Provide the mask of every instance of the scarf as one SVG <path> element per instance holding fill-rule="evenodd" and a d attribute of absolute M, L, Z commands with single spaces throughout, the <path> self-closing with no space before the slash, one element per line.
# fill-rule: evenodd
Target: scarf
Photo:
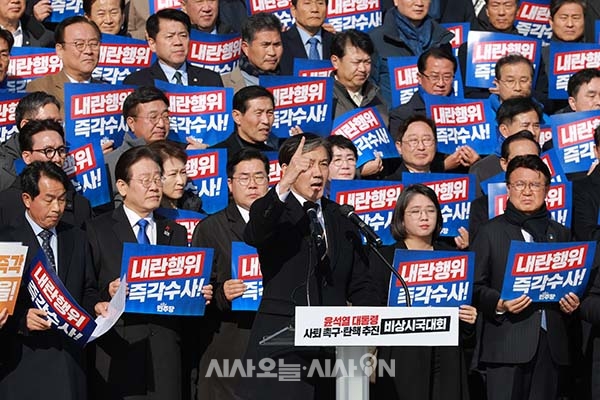
<path fill-rule="evenodd" d="M 415 26 L 409 19 L 404 16 L 394 7 L 394 16 L 399 37 L 404 44 L 411 50 L 414 55 L 418 55 L 429 49 L 432 44 L 434 26 L 433 24 L 433 20 L 430 16 L 426 16 L 419 27 Z"/>
<path fill-rule="evenodd" d="M 518 226 L 531 234 L 535 242 L 547 242 L 547 230 L 550 224 L 550 217 L 545 203 L 545 201 L 540 209 L 532 214 L 526 214 L 516 209 L 509 199 L 504 214 L 507 222 Z"/>
<path fill-rule="evenodd" d="M 248 58 L 242 53 L 240 57 L 239 64 L 240 69 L 252 76 L 258 77 L 260 75 L 279 75 L 281 71 L 278 64 L 276 71 L 264 71 L 258 68 L 249 62 Z"/>

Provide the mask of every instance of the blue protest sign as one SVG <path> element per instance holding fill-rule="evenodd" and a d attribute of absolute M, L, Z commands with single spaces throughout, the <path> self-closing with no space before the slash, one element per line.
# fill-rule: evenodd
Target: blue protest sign
<path fill-rule="evenodd" d="M 155 212 L 160 215 L 172 220 L 181 225 L 185 227 L 187 231 L 188 244 L 191 244 L 194 230 L 197 224 L 204 219 L 208 215 L 201 213 L 183 209 L 167 208 L 158 208 Z"/>
<path fill-rule="evenodd" d="M 462 23 L 442 23 L 442 28 L 443 27 L 455 35 L 450 42 L 455 57 L 458 57 L 458 51 L 461 45 L 467 41 L 468 34 L 470 30 L 470 22 L 464 22 Z"/>
<path fill-rule="evenodd" d="M 435 173 L 428 174 L 422 173 L 402 173 L 402 182 L 407 186 L 417 183 L 421 183 L 426 185 L 436 192 L 440 204 L 443 221 L 442 236 L 455 236 L 459 235 L 459 227 L 468 227 L 468 223 L 471 203 L 475 198 L 475 179 L 473 175 L 459 174 Z"/>
<path fill-rule="evenodd" d="M 442 96 L 434 96 L 423 93 L 427 116 L 436 123 L 437 151 L 452 155 L 458 146 L 468 145 L 481 154 L 485 154 L 497 144 L 497 133 L 495 127 L 495 114 L 488 99 L 465 99 Z"/>
<path fill-rule="evenodd" d="M 49 22 L 58 23 L 69 17 L 80 15 L 84 15 L 83 8 L 83 0 L 52 0 L 50 3 L 52 10 L 51 14 L 49 18 Z"/>
<path fill-rule="evenodd" d="M 383 158 L 393 158 L 398 157 L 398 153 L 396 149 L 393 141 L 379 112 L 373 107 L 366 108 L 358 108 L 337 117 L 333 122 L 333 127 L 331 131 L 331 135 L 341 135 L 351 140 L 357 149 L 358 155 L 357 166 L 361 166 L 371 160 L 375 159 L 375 154 L 378 153 Z"/>
<path fill-rule="evenodd" d="M 187 150 L 188 158 L 186 165 L 187 174 L 190 181 L 185 189 L 192 189 L 202 199 L 203 209 L 207 214 L 212 214 L 226 207 L 228 203 L 228 193 L 226 167 L 227 159 L 227 153 L 226 149 L 208 149 L 206 150 Z"/>
<path fill-rule="evenodd" d="M 330 60 L 312 60 L 300 58 L 295 58 L 294 61 L 293 75 L 301 77 L 329 77 L 334 69 L 332 64 Z"/>
<path fill-rule="evenodd" d="M 71 131 L 66 131 L 66 142 L 69 148 L 69 152 L 63 165 L 63 169 L 69 178 L 75 189 L 78 193 L 84 196 L 89 200 L 92 207 L 109 203 L 111 201 L 110 194 L 111 182 L 106 169 L 101 145 L 98 141 L 89 143 L 85 138 L 78 137 Z"/>
<path fill-rule="evenodd" d="M 557 302 L 567 293 L 572 292 L 581 297 L 586 286 L 592 266 L 597 242 L 542 243 L 515 241 L 511 241 L 501 295 L 501 299 L 508 300 L 513 300 L 524 294 L 530 297 L 533 302 Z"/>
<path fill-rule="evenodd" d="M 150 0 L 149 3 L 149 15 L 152 15 L 161 10 L 166 8 L 181 9 L 181 2 L 178 0 Z"/>
<path fill-rule="evenodd" d="M 23 93 L 18 93 L 0 92 L 0 143 L 3 143 L 9 139 L 18 131 L 15 120 L 15 110 L 20 100 L 25 94 Z"/>
<path fill-rule="evenodd" d="M 398 182 L 386 181 L 352 180 L 332 180 L 330 187 L 330 198 L 339 204 L 348 204 L 354 207 L 356 215 L 363 219 L 380 237 L 385 245 L 394 243 L 395 241 L 391 234 L 389 227 L 391 223 L 392 215 L 397 199 L 404 187 L 403 183 Z"/>
<path fill-rule="evenodd" d="M 273 76 L 261 75 L 259 79 L 260 84 L 273 93 L 275 100 L 275 120 L 272 127 L 272 134 L 282 138 L 290 137 L 290 129 L 298 126 L 304 131 L 326 136 L 331 133 L 333 94 L 333 78 L 294 77 L 290 76 Z"/>
<path fill-rule="evenodd" d="M 515 26 L 520 35 L 537 39 L 542 41 L 546 45 L 550 43 L 552 36 L 552 28 L 549 23 L 550 15 L 550 0 L 523 0 L 519 2 L 519 8 L 516 15 L 515 22 Z"/>
<path fill-rule="evenodd" d="M 233 88 L 188 86 L 176 85 L 161 81 L 155 81 L 156 87 L 164 91 L 169 100 L 169 110 L 170 130 L 169 139 L 183 143 L 186 143 L 188 136 L 209 146 L 219 143 L 233 131 L 233 122 L 231 118 L 233 93 Z"/>
<path fill-rule="evenodd" d="M 129 291 L 125 307 L 125 312 L 152 314 L 181 315 L 193 315 L 200 316 L 204 314 L 205 306 L 205 300 L 201 291 L 202 287 L 209 284 L 213 258 L 213 249 L 195 248 L 158 245 L 146 245 L 134 243 L 124 243 L 121 270 L 122 277 L 125 273 Z"/>
<path fill-rule="evenodd" d="M 268 0 L 246 0 L 246 8 L 250 16 L 260 12 L 266 12 L 274 15 L 279 18 L 284 29 L 292 27 L 294 21 L 290 11 L 291 1 L 289 0 L 280 0 L 276 1 Z"/>
<path fill-rule="evenodd" d="M 600 123 L 600 110 L 558 114 L 549 117 L 552 125 L 553 145 L 565 173 L 581 172 L 588 171 L 592 163 L 595 159 L 593 135 L 595 127 Z"/>
<path fill-rule="evenodd" d="M 278 152 L 272 151 L 263 152 L 269 160 L 269 187 L 273 187 L 281 180 L 282 174 L 282 170 L 280 165 L 278 161 Z"/>
<path fill-rule="evenodd" d="M 392 102 L 391 107 L 394 108 L 407 103 L 412 97 L 414 93 L 418 90 L 419 84 L 417 77 L 418 72 L 417 65 L 417 61 L 418 57 L 412 56 L 410 57 L 388 57 L 387 61 L 390 81 L 390 87 L 392 90 Z"/>
<path fill-rule="evenodd" d="M 572 75 L 585 68 L 600 68 L 600 44 L 572 42 L 563 42 L 555 41 L 550 44 L 549 57 L 549 66 L 548 81 L 549 98 L 556 99 L 568 99 L 568 94 L 567 89 L 569 80 Z"/>
<path fill-rule="evenodd" d="M 58 73 L 62 67 L 62 62 L 53 48 L 15 47 L 11 51 L 11 55 L 7 73 L 7 89 L 11 92 L 25 92 L 27 83 L 37 78 Z"/>
<path fill-rule="evenodd" d="M 100 142 L 107 139 L 114 140 L 114 148 L 119 147 L 122 143 L 124 134 L 129 130 L 122 114 L 122 105 L 126 97 L 134 90 L 132 86 L 116 86 L 101 84 L 64 83 L 65 97 L 65 131 L 72 140 L 83 140 L 87 142 Z"/>
<path fill-rule="evenodd" d="M 57 330 L 74 341 L 78 346 L 83 347 L 87 342 L 96 327 L 96 322 L 74 299 L 54 271 L 46 265 L 47 259 L 41 247 L 29 266 L 27 288 L 34 306 L 39 309 L 46 311 L 48 320 L 51 324 L 51 328 Z"/>
<path fill-rule="evenodd" d="M 380 0 L 359 1 L 337 0 L 329 0 L 327 10 L 327 18 L 325 22 L 332 24 L 336 32 L 344 31 L 350 29 L 355 29 L 361 31 L 366 32 L 382 24 L 382 13 Z"/>
<path fill-rule="evenodd" d="M 92 74 L 93 78 L 100 79 L 106 82 L 114 85 L 121 84 L 128 75 L 137 70 L 150 67 L 154 58 L 152 53 L 146 41 L 140 40 L 118 35 L 102 34 L 102 42 L 100 48 L 99 62 Z"/>
<path fill-rule="evenodd" d="M 472 87 L 489 88 L 493 86 L 493 82 L 495 75 L 495 65 L 498 60 L 504 56 L 515 53 L 519 53 L 531 61 L 534 66 L 534 82 L 536 81 L 537 75 L 537 68 L 540 64 L 541 50 L 541 42 L 536 39 L 528 38 L 518 35 L 495 33 L 484 31 L 470 31 L 468 35 L 467 68 L 466 66 L 466 86 Z"/>
<path fill-rule="evenodd" d="M 240 34 L 236 33 L 228 34 L 212 34 L 192 29 L 190 37 L 190 44 L 188 56 L 188 61 L 197 66 L 209 69 L 220 74 L 224 74 L 229 73 L 238 65 L 241 52 L 241 44 L 242 42 Z"/>
<path fill-rule="evenodd" d="M 419 307 L 435 306 L 444 307 L 455 307 L 465 304 L 470 304 L 473 290 L 474 252 L 436 251 L 396 249 L 394 257 L 393 266 L 406 281 L 411 300 L 412 306 Z M 406 306 L 404 290 L 400 282 L 395 276 L 391 274 L 388 299 L 388 306 Z"/>
<path fill-rule="evenodd" d="M 232 301 L 231 308 L 235 311 L 257 311 L 262 298 L 263 288 L 263 280 L 256 248 L 250 246 L 242 242 L 232 242 L 231 272 L 232 279 L 241 279 L 247 287 L 242 296 L 236 298 Z"/>

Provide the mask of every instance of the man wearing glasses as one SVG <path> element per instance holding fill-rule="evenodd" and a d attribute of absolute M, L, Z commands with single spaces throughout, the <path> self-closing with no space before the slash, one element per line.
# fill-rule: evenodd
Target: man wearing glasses
<path fill-rule="evenodd" d="M 62 168 L 64 162 L 69 150 L 65 145 L 63 129 L 59 122 L 49 119 L 44 120 L 32 120 L 23 125 L 18 135 L 19 143 L 23 162 L 28 165 L 35 161 L 50 161 Z M 25 210 L 21 197 L 22 193 L 20 181 L 17 177 L 8 188 L 0 193 L 0 225 L 15 225 Z M 80 228 L 92 215 L 90 203 L 85 197 L 77 193 L 71 184 L 67 188 L 65 208 L 61 221 Z M 7 176 L 0 176 L 1 180 Z"/>
<path fill-rule="evenodd" d="M 82 16 L 75 16 L 64 19 L 55 29 L 55 50 L 63 65 L 62 70 L 56 74 L 45 76 L 34 80 L 27 85 L 26 92 L 42 91 L 54 95 L 60 102 L 61 116 L 64 120 L 64 83 L 103 83 L 103 81 L 92 78 L 92 73 L 99 61 L 101 32 L 95 23 Z"/>

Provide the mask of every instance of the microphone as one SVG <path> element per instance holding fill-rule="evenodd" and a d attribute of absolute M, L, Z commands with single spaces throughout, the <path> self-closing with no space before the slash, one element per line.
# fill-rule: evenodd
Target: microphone
<path fill-rule="evenodd" d="M 367 242 L 375 244 L 378 247 L 382 247 L 383 243 L 380 237 L 374 232 L 372 228 L 365 223 L 360 217 L 356 215 L 354 211 L 354 207 L 347 205 L 340 205 L 340 211 L 342 215 L 349 219 L 353 224 L 357 226 L 360 232 L 364 235 L 367 240 Z"/>
<path fill-rule="evenodd" d="M 312 236 L 316 243 L 320 243 L 324 241 L 324 234 L 322 226 L 319 220 L 317 215 L 317 211 L 318 205 L 315 203 L 310 201 L 306 201 L 303 206 L 303 207 L 309 218 L 309 224 L 311 236 Z"/>

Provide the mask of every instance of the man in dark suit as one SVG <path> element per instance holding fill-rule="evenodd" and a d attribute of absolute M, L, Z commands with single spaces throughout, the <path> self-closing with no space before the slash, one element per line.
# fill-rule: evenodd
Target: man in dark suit
<path fill-rule="evenodd" d="M 207 309 L 202 326 L 201 335 L 206 337 L 201 346 L 206 346 L 199 363 L 197 392 L 207 398 L 236 398 L 234 391 L 238 379 L 233 377 L 224 379 L 215 373 L 209 373 L 212 363 L 217 362 L 224 369 L 223 360 L 231 360 L 242 359 L 247 345 L 255 313 L 246 311 L 231 311 L 231 301 L 245 293 L 246 286 L 240 279 L 231 279 L 232 242 L 243 242 L 243 232 L 249 217 L 250 206 L 256 199 L 265 195 L 268 189 L 268 180 L 269 162 L 266 156 L 256 149 L 244 148 L 232 155 L 227 162 L 228 187 L 231 194 L 230 202 L 227 208 L 203 220 L 196 226 L 192 241 L 192 247 L 214 248 L 212 276 L 211 280 L 214 286 L 214 303 Z M 195 329 L 194 338 L 197 346 L 199 332 Z"/>
<path fill-rule="evenodd" d="M 533 303 L 531 298 L 524 294 L 515 299 L 508 300 L 500 298 L 511 240 L 534 242 L 569 242 L 570 231 L 550 218 L 545 202 L 551 178 L 549 169 L 539 157 L 534 155 L 514 157 L 507 166 L 506 177 L 509 198 L 505 212 L 482 226 L 474 240 L 471 248 L 475 253 L 475 267 L 473 303 L 484 316 L 483 323 L 479 359 L 487 374 L 487 395 L 489 400 L 504 399 L 554 399 L 558 397 L 558 382 L 563 380 L 558 368 L 569 366 L 575 359 L 573 345 L 576 341 L 575 328 L 579 321 L 570 315 L 579 307 L 579 298 L 571 292 L 555 303 Z"/>
<path fill-rule="evenodd" d="M 65 145 L 63 128 L 59 123 L 51 119 L 30 121 L 22 127 L 18 135 L 22 160 L 27 165 L 35 161 L 51 161 L 61 168 L 69 151 Z M 21 216 L 25 210 L 21 199 L 22 193 L 21 180 L 1 173 L 0 180 L 13 179 L 9 187 L 0 193 L 0 224 L 14 224 Z M 91 219 L 92 213 L 90 202 L 82 195 L 77 193 L 69 180 L 67 187 L 64 212 L 62 216 L 62 221 L 81 228 L 86 220 Z"/>
<path fill-rule="evenodd" d="M 292 0 L 290 9 L 293 17 L 295 18 L 295 24 L 289 29 L 281 34 L 283 46 L 283 53 L 280 64 L 280 75 L 292 75 L 294 59 L 297 58 L 321 60 L 325 60 L 329 59 L 330 53 L 330 48 L 333 35 L 322 27 L 327 14 L 327 0 Z"/>
<path fill-rule="evenodd" d="M 325 353 L 309 354 L 295 350 L 293 346 L 260 346 L 259 342 L 263 337 L 274 333 L 289 325 L 293 318 L 296 306 L 345 306 L 349 301 L 354 305 L 376 305 L 377 297 L 365 260 L 360 237 L 352 223 L 340 214 L 339 205 L 323 197 L 331 154 L 328 143 L 323 138 L 310 134 L 301 134 L 286 140 L 280 149 L 279 160 L 283 173 L 282 180 L 263 197 L 254 201 L 250 209 L 250 219 L 243 234 L 246 243 L 257 248 L 263 277 L 263 295 L 250 336 L 246 357 L 256 366 L 259 360 L 269 357 L 283 361 L 287 364 L 298 364 L 307 367 L 298 382 L 282 382 L 275 379 L 252 379 L 240 386 L 239 394 L 246 398 L 328 399 L 335 398 L 333 379 L 308 379 L 304 376 L 313 358 L 320 359 L 327 357 Z M 317 208 L 317 218 L 325 234 L 324 240 L 313 240 L 309 228 L 309 218 L 303 208 L 309 206 Z"/>
<path fill-rule="evenodd" d="M 92 380 L 92 391 L 98 399 L 161 398 L 177 400 L 182 398 L 182 378 L 180 336 L 180 320 L 175 317 L 125 313 L 116 324 L 115 328 L 96 342 L 96 372 Z M 109 300 L 115 294 L 120 284 L 121 261 L 124 242 L 136 243 L 145 231 L 149 244 L 187 246 L 187 232 L 185 228 L 154 213 L 160 205 L 163 178 L 161 159 L 144 145 L 130 149 L 122 154 L 116 165 L 115 176 L 119 192 L 123 198 L 123 204 L 114 210 L 95 218 L 86 225 L 92 252 L 93 262 L 98 279 L 101 299 Z M 201 289 L 208 299 L 212 296 L 212 287 L 208 285 Z"/>
<path fill-rule="evenodd" d="M 152 66 L 132 73 L 124 79 L 123 84 L 146 85 L 153 85 L 154 79 L 180 85 L 191 86 L 223 87 L 223 83 L 219 74 L 204 68 L 196 67 L 186 61 L 189 47 L 189 37 L 191 29 L 191 22 L 189 16 L 180 10 L 167 8 L 159 11 L 149 17 L 146 23 L 147 38 L 150 49 L 155 53 L 158 59 Z"/>
<path fill-rule="evenodd" d="M 39 22 L 32 16 L 26 13 L 26 0 L 11 0 L 0 4 L 0 26 L 10 31 L 14 37 L 16 47 L 54 47 L 54 42 L 53 33 L 45 28 L 43 24 Z"/>
<path fill-rule="evenodd" d="M 232 26 L 242 26 L 240 25 L 234 25 L 234 21 L 221 18 L 220 11 L 220 7 L 221 5 L 219 0 L 181 0 L 182 11 L 184 11 L 190 18 L 192 24 L 192 28 L 210 34 L 224 34 L 236 32 Z"/>
<path fill-rule="evenodd" d="M 262 151 L 276 151 L 279 147 L 279 138 L 271 133 L 271 129 L 274 122 L 274 98 L 271 92 L 261 86 L 248 86 L 241 89 L 234 95 L 232 116 L 235 124 L 234 132 L 225 140 L 212 146 L 215 148 L 226 148 L 229 154 L 235 153 L 243 148 L 252 148 Z"/>
<path fill-rule="evenodd" d="M 61 221 L 66 202 L 68 179 L 60 167 L 53 163 L 36 161 L 28 165 L 21 175 L 23 193 L 22 201 L 26 210 L 21 213 L 19 221 L 11 226 L 2 225 L 0 240 L 4 241 L 21 242 L 28 247 L 26 266 L 30 264 L 47 239 L 50 247 L 46 252 L 48 268 L 54 268 L 58 276 L 74 299 L 92 315 L 105 313 L 109 304 L 100 301 L 85 231 Z M 7 400 L 14 399 L 33 399 L 47 397 L 57 399 L 86 399 L 86 378 L 82 349 L 63 333 L 51 328 L 51 324 L 46 311 L 34 307 L 27 289 L 27 279 L 23 278 L 14 315 L 9 318 L 6 327 L 0 332 L 0 398 Z"/>
<path fill-rule="evenodd" d="M 92 78 L 92 73 L 98 64 L 100 51 L 101 32 L 95 23 L 82 16 L 74 16 L 65 19 L 58 24 L 55 31 L 55 47 L 56 53 L 63 63 L 63 68 L 57 74 L 49 75 L 36 79 L 28 83 L 26 88 L 27 92 L 43 91 L 56 97 L 60 104 L 61 118 L 64 119 L 64 83 L 104 83 L 104 81 Z"/>

